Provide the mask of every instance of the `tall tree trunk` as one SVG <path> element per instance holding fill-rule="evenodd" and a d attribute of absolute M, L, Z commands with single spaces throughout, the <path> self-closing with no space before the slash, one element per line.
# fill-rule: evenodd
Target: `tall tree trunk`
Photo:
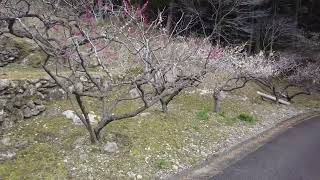
<path fill-rule="evenodd" d="M 255 30 L 254 18 L 253 18 L 255 14 L 254 12 L 254 8 L 252 6 L 251 13 L 252 15 L 250 21 L 251 30 L 249 42 L 249 53 L 253 53 L 254 35 L 256 33 L 254 32 Z"/>
<path fill-rule="evenodd" d="M 261 26 L 262 26 L 261 22 L 259 23 L 258 23 L 254 29 L 255 42 L 255 46 L 254 53 L 259 53 L 261 49 L 261 37 L 262 39 L 261 34 Z"/>
<path fill-rule="evenodd" d="M 213 112 L 218 113 L 222 112 L 221 111 L 221 97 L 222 99 L 221 94 L 221 90 L 216 90 L 213 95 L 214 99 L 214 105 Z"/>
<path fill-rule="evenodd" d="M 169 10 L 167 20 L 166 29 L 168 33 L 169 31 L 170 33 L 172 24 L 173 16 L 173 12 L 174 0 L 170 0 L 169 6 Z"/>
<path fill-rule="evenodd" d="M 298 28 L 299 22 L 299 17 L 301 5 L 301 0 L 296 0 L 296 8 L 295 12 L 296 10 L 295 15 L 295 23 Z"/>

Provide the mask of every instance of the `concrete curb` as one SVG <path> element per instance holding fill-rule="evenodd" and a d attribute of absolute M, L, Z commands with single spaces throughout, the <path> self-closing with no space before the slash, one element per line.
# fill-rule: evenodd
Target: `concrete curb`
<path fill-rule="evenodd" d="M 281 134 L 285 131 L 294 126 L 300 123 L 318 116 L 320 116 L 320 112 L 311 112 L 307 113 L 301 114 L 283 121 L 277 124 L 273 127 L 264 131 L 256 136 L 252 137 L 245 141 L 233 147 L 229 150 L 213 156 L 208 158 L 206 161 L 197 166 L 190 169 L 187 169 L 173 176 L 168 178 L 168 180 L 177 180 L 175 179 L 184 180 L 205 180 L 210 178 L 222 171 L 222 170 L 240 160 L 250 153 L 255 151 L 273 138 Z"/>

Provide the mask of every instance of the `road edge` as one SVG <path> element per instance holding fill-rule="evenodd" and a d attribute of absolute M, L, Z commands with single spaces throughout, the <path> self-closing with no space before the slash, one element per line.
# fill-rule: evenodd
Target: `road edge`
<path fill-rule="evenodd" d="M 168 178 L 168 180 L 177 180 L 175 179 L 184 180 L 205 180 L 217 174 L 227 167 L 242 159 L 247 155 L 255 151 L 273 138 L 281 134 L 290 128 L 315 117 L 320 116 L 320 111 L 311 111 L 313 112 L 304 113 L 285 120 L 280 122 L 274 126 L 266 130 L 261 133 L 246 140 L 232 147 L 227 151 L 212 156 L 208 158 L 203 162 L 201 164 L 191 168 L 184 170 L 181 172 Z"/>

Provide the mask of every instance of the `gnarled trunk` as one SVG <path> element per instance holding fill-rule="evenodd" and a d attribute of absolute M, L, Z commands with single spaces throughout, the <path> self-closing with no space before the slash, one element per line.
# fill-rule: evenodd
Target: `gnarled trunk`
<path fill-rule="evenodd" d="M 214 101 L 214 105 L 213 112 L 217 113 L 221 112 L 221 97 L 222 99 L 221 94 L 221 90 L 216 90 L 213 95 Z"/>
<path fill-rule="evenodd" d="M 160 99 L 161 104 L 162 108 L 162 111 L 165 113 L 169 112 L 168 111 L 168 101 L 167 103 L 164 99 Z"/>

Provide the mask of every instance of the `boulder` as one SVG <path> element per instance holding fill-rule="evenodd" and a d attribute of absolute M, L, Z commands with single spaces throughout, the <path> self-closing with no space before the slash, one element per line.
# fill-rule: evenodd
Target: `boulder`
<path fill-rule="evenodd" d="M 45 54 L 40 51 L 36 51 L 32 53 L 31 53 L 24 58 L 22 59 L 21 64 L 34 67 L 35 68 L 39 68 L 44 60 L 45 58 Z"/>
<path fill-rule="evenodd" d="M 17 59 L 19 52 L 19 50 L 15 48 L 10 48 L 2 49 L 1 47 L 0 54 L 0 67 L 4 67 L 11 63 L 14 63 Z"/>
<path fill-rule="evenodd" d="M 138 91 L 136 90 L 138 89 L 133 89 L 129 91 L 129 92 L 131 98 L 136 98 L 140 96 Z"/>
<path fill-rule="evenodd" d="M 43 105 L 37 105 L 32 101 L 33 102 L 28 102 L 26 106 L 25 106 L 23 110 L 23 114 L 24 118 L 30 118 L 34 116 L 36 116 L 43 112 L 44 110 L 45 112 L 46 107 Z"/>
<path fill-rule="evenodd" d="M 6 151 L 8 152 L 0 152 L 0 162 L 3 161 L 10 160 L 16 157 L 16 153 L 14 152 Z"/>
<path fill-rule="evenodd" d="M 108 142 L 103 146 L 103 150 L 108 153 L 114 153 L 118 151 L 118 147 L 117 143 L 113 142 Z"/>
<path fill-rule="evenodd" d="M 7 137 L 3 138 L 0 142 L 2 142 L 0 143 L 6 146 L 10 146 L 11 144 L 11 142 L 9 141 L 11 141 L 9 137 Z"/>
<path fill-rule="evenodd" d="M 74 111 L 70 110 L 67 110 L 62 113 L 67 119 L 68 119 L 72 120 L 74 124 L 81 125 L 82 125 L 82 121 L 80 119 L 76 114 Z M 94 113 L 95 112 L 90 112 L 88 115 L 90 123 L 95 123 L 98 122 L 94 119 L 97 117 Z"/>
<path fill-rule="evenodd" d="M 2 91 L 10 87 L 11 83 L 11 81 L 7 79 L 0 79 L 0 91 Z"/>
<path fill-rule="evenodd" d="M 71 110 L 66 110 L 68 111 L 64 111 L 62 114 L 68 119 L 72 120 L 73 122 L 74 123 L 80 125 L 82 124 L 82 122 L 79 117 L 75 114 L 75 112 Z"/>
<path fill-rule="evenodd" d="M 47 96 L 49 100 L 58 99 L 64 99 L 66 97 L 66 93 L 63 89 L 59 88 L 55 88 L 50 90 L 49 91 L 47 95 Z"/>

